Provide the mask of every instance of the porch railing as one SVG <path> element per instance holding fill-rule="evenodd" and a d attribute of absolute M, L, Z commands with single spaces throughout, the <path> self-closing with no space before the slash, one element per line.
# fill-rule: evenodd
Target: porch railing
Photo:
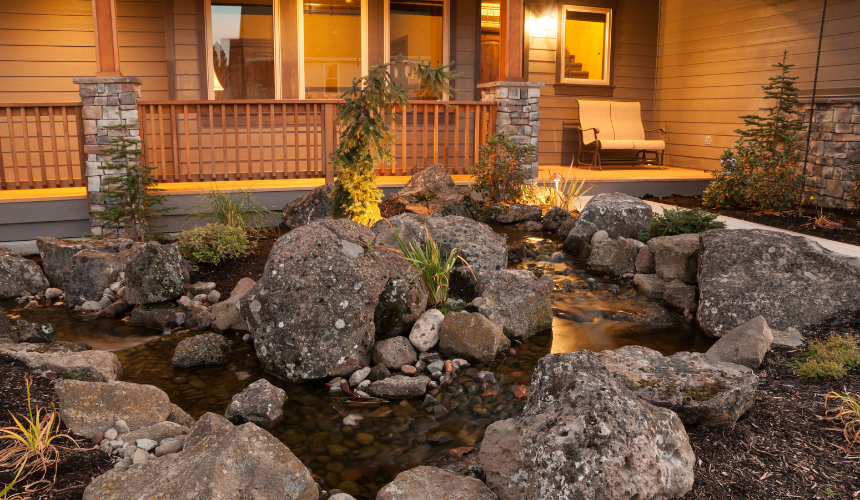
<path fill-rule="evenodd" d="M 139 103 L 141 130 L 147 163 L 158 166 L 155 175 L 159 182 L 187 182 L 221 180 L 319 178 L 333 179 L 329 156 L 337 147 L 338 128 L 334 118 L 338 102 L 330 100 L 244 100 L 240 101 L 168 101 Z M 478 158 L 478 148 L 495 129 L 495 103 L 454 101 L 447 106 L 443 102 L 414 101 L 411 108 L 397 115 L 396 141 L 391 147 L 396 159 L 394 164 L 377 166 L 377 175 L 410 175 L 437 163 L 445 165 L 452 174 L 466 172 Z"/>
<path fill-rule="evenodd" d="M 86 159 L 82 146 L 81 103 L 63 103 L 13 104 L 0 102 L 0 190 L 12 190 L 85 186 L 84 174 Z"/>

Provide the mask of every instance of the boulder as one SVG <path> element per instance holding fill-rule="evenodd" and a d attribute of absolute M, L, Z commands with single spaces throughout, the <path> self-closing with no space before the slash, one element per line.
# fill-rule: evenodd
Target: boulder
<path fill-rule="evenodd" d="M 128 322 L 134 325 L 141 326 L 162 331 L 166 328 L 176 325 L 176 318 L 178 313 L 183 313 L 183 309 L 177 306 L 171 301 L 161 303 L 135 306 L 128 318 Z"/>
<path fill-rule="evenodd" d="M 662 300 L 666 287 L 666 282 L 661 278 L 655 274 L 635 274 L 633 281 L 639 292 L 651 299 L 658 300 Z"/>
<path fill-rule="evenodd" d="M 514 203 L 508 207 L 506 211 L 500 214 L 496 218 L 496 222 L 503 224 L 514 224 L 527 221 L 533 221 L 540 222 L 542 217 L 542 207 L 538 205 L 529 205 Z"/>
<path fill-rule="evenodd" d="M 653 405 L 670 409 L 676 413 L 687 426 L 731 426 L 754 404 L 758 378 L 750 369 L 736 364 L 712 360 L 704 353 L 680 352 L 667 357 L 654 350 L 640 346 L 627 346 L 619 349 L 602 351 L 597 355 L 611 373 L 639 397 Z"/>
<path fill-rule="evenodd" d="M 392 482 L 381 488 L 376 496 L 376 500 L 441 500 L 445 499 L 494 500 L 498 498 L 481 480 L 456 474 L 436 467 L 421 466 L 399 473 Z"/>
<path fill-rule="evenodd" d="M 42 265 L 46 276 L 52 287 L 66 290 L 66 277 L 72 269 L 72 257 L 83 249 L 107 253 L 118 253 L 135 245 L 132 240 L 122 238 L 97 240 L 65 240 L 47 237 L 38 237 L 36 242 L 42 261 Z"/>
<path fill-rule="evenodd" d="M 262 277 L 238 303 L 240 313 L 251 329 L 257 354 L 265 370 L 279 377 L 299 381 L 347 375 L 369 363 L 375 337 L 374 313 L 385 286 L 403 260 L 399 255 L 377 243 L 373 231 L 359 224 L 345 219 L 321 219 L 293 230 L 278 239 L 271 252 Z"/>
<path fill-rule="evenodd" d="M 170 412 L 170 402 L 168 396 L 161 390 L 153 386 L 114 381 L 108 382 L 86 382 L 71 380 L 63 380 L 55 385 L 64 422 L 72 432 L 88 438 L 113 426 L 117 420 L 124 420 L 132 431 L 164 421 Z"/>
<path fill-rule="evenodd" d="M 0 246 L 0 299 L 7 299 L 19 297 L 24 290 L 34 294 L 49 288 L 49 283 L 38 264 L 33 261 L 22 256 L 8 248 Z"/>
<path fill-rule="evenodd" d="M 551 207 L 549 211 L 543 216 L 542 223 L 543 230 L 550 232 L 556 232 L 568 220 L 572 217 L 570 212 L 559 207 Z"/>
<path fill-rule="evenodd" d="M 109 305 L 103 309 L 99 310 L 96 314 L 97 317 L 104 317 L 113 318 L 121 315 L 130 307 L 131 307 L 129 303 L 124 300 L 117 300 Z"/>
<path fill-rule="evenodd" d="M 794 348 L 802 346 L 804 341 L 802 334 L 795 327 L 790 327 L 785 330 L 772 330 L 773 338 L 772 346 L 783 347 L 790 347 Z"/>
<path fill-rule="evenodd" d="M 166 421 L 176 423 L 186 427 L 190 427 L 194 425 L 196 420 L 192 417 L 181 408 L 171 402 L 170 407 L 170 412 L 167 417 Z"/>
<path fill-rule="evenodd" d="M 465 217 L 472 219 L 476 218 L 478 208 L 468 187 L 462 188 L 455 186 L 453 179 L 447 171 L 446 167 L 440 164 L 436 164 L 413 175 L 408 182 L 396 195 L 399 200 L 405 204 L 407 211 L 428 216 L 444 216 L 453 215 Z"/>
<path fill-rule="evenodd" d="M 282 210 L 282 215 L 285 225 L 291 230 L 322 218 L 330 218 L 332 214 L 333 203 L 332 198 L 332 191 L 334 187 L 334 182 L 330 182 L 314 189 L 309 193 L 301 196 L 284 206 Z"/>
<path fill-rule="evenodd" d="M 692 489 L 695 458 L 682 422 L 672 411 L 650 405 L 638 398 L 613 376 L 594 353 L 584 350 L 571 353 L 549 355 L 540 359 L 532 377 L 527 404 L 519 417 L 495 422 L 486 429 L 479 456 L 489 487 L 503 500 L 556 499 L 566 498 L 611 500 L 679 498 Z"/>
<path fill-rule="evenodd" d="M 600 230 L 606 230 L 610 239 L 614 239 L 619 237 L 630 238 L 636 238 L 642 232 L 650 231 L 652 216 L 652 208 L 645 202 L 637 198 L 620 193 L 603 193 L 595 196 L 588 202 L 577 219 L 573 228 L 567 236 L 563 245 L 564 250 L 576 257 L 591 240 L 594 233 Z"/>
<path fill-rule="evenodd" d="M 708 358 L 716 362 L 727 362 L 745 366 L 753 370 L 757 370 L 761 364 L 774 339 L 773 334 L 763 316 L 757 317 L 731 330 L 721 337 L 706 353 Z"/>
<path fill-rule="evenodd" d="M 655 257 L 649 246 L 646 245 L 639 250 L 635 262 L 635 273 L 652 274 L 656 273 L 656 266 Z"/>
<path fill-rule="evenodd" d="M 120 280 L 128 265 L 139 257 L 140 249 L 144 247 L 142 243 L 134 243 L 117 252 L 100 251 L 104 248 L 111 249 L 115 247 L 85 247 L 77 252 L 70 258 L 69 267 L 64 275 L 64 289 L 67 303 L 72 307 L 80 305 L 89 300 L 100 300 L 104 290 L 114 283 Z"/>
<path fill-rule="evenodd" d="M 252 498 L 256 500 L 317 500 L 319 492 L 310 472 L 290 450 L 270 434 L 251 423 L 234 426 L 221 416 L 207 412 L 190 431 L 182 452 L 165 455 L 156 460 L 149 460 L 140 465 L 120 469 L 116 468 L 94 479 L 83 493 L 83 500 L 114 500 L 126 499 L 133 494 L 134 498 L 157 498 L 168 499 L 181 498 L 233 500 Z"/>
<path fill-rule="evenodd" d="M 134 305 L 155 303 L 178 298 L 182 295 L 188 280 L 183 264 L 181 253 L 175 244 L 163 245 L 156 242 L 148 242 L 140 250 L 137 255 L 127 266 L 125 275 L 127 291 L 124 298 L 130 304 Z"/>
<path fill-rule="evenodd" d="M 560 236 L 565 240 L 574 227 L 576 223 L 577 218 L 571 217 L 571 218 L 564 220 L 556 232 Z"/>
<path fill-rule="evenodd" d="M 190 311 L 187 314 L 184 326 L 190 330 L 201 331 L 207 330 L 210 328 L 212 320 L 211 314 L 207 308 L 201 308 L 196 310 Z"/>
<path fill-rule="evenodd" d="M 764 230 L 720 230 L 707 231 L 701 235 L 698 278 L 700 297 L 697 321 L 707 335 L 718 338 L 734 328 L 760 315 L 764 317 L 769 327 L 782 331 L 792 327 L 798 328 L 817 323 L 841 311 L 860 309 L 860 296 L 857 285 L 860 281 L 860 258 L 850 257 L 829 251 L 805 237 Z"/>
<path fill-rule="evenodd" d="M 24 343 L 50 343 L 59 340 L 55 325 L 51 323 L 40 324 L 28 322 L 20 319 L 16 321 L 17 325 L 17 331 L 11 334 L 14 341 Z"/>
<path fill-rule="evenodd" d="M 666 281 L 677 280 L 690 284 L 695 284 L 697 280 L 699 249 L 699 234 L 682 234 L 680 235 L 651 238 L 647 243 L 649 250 L 653 253 L 656 273 Z"/>
<path fill-rule="evenodd" d="M 221 335 L 214 333 L 198 335 L 184 339 L 177 344 L 172 362 L 173 366 L 179 368 L 186 368 L 198 366 L 217 365 L 225 363 L 231 354 L 231 350 L 229 341 Z"/>
<path fill-rule="evenodd" d="M 181 435 L 187 435 L 189 431 L 189 427 L 169 421 L 164 421 L 119 435 L 117 440 L 127 443 L 134 444 L 139 440 L 149 440 L 157 443 L 168 438 L 174 438 Z"/>
<path fill-rule="evenodd" d="M 414 364 L 417 360 L 417 355 L 415 350 L 407 338 L 403 337 L 395 337 L 390 339 L 376 342 L 373 352 L 373 363 L 376 364 L 380 363 L 390 370 L 398 370 L 404 365 L 409 365 Z"/>
<path fill-rule="evenodd" d="M 211 325 L 214 330 L 218 332 L 222 332 L 230 330 L 244 332 L 250 331 L 248 325 L 239 313 L 239 301 L 255 286 L 255 281 L 247 277 L 239 280 L 227 299 L 217 303 L 212 308 L 211 314 L 212 320 Z"/>
<path fill-rule="evenodd" d="M 506 270 L 496 272 L 483 288 L 481 301 L 478 311 L 492 321 L 503 328 L 504 334 L 510 338 L 524 340 L 538 332 L 552 326 L 553 316 L 551 301 L 551 293 L 554 287 L 552 276 L 545 274 L 539 278 L 529 270 Z"/>
<path fill-rule="evenodd" d="M 90 350 L 86 344 L 75 344 L 63 342 L 54 342 L 47 344 L 22 343 L 18 344 L 0 344 L 0 354 L 4 354 L 23 362 L 29 369 L 44 371 L 49 370 L 54 372 L 61 378 L 92 382 L 109 382 L 121 379 L 123 375 L 122 367 L 117 357 L 114 353 L 106 351 Z"/>
<path fill-rule="evenodd" d="M 246 387 L 242 392 L 233 396 L 225 414 L 226 419 L 246 422 L 265 423 L 275 422 L 283 416 L 282 408 L 287 398 L 286 391 L 273 385 L 265 379 L 260 379 Z"/>
<path fill-rule="evenodd" d="M 422 314 L 411 330 L 409 336 L 410 343 L 420 352 L 426 352 L 436 346 L 439 340 L 440 327 L 445 315 L 437 309 L 430 309 Z"/>
<path fill-rule="evenodd" d="M 513 224 L 513 229 L 523 232 L 539 232 L 543 231 L 543 227 L 541 223 L 536 221 L 528 221 L 524 222 Z"/>
<path fill-rule="evenodd" d="M 636 253 L 635 245 L 629 240 L 619 236 L 617 239 L 611 239 L 599 241 L 593 244 L 587 263 L 587 268 L 590 272 L 615 276 L 633 272 Z"/>
<path fill-rule="evenodd" d="M 398 336 L 408 332 L 412 326 L 426 309 L 429 292 L 418 277 L 419 271 L 406 261 L 391 261 L 395 268 L 391 270 L 391 276 L 382 293 L 379 297 L 379 301 L 374 313 L 374 322 L 376 329 L 376 339 L 383 339 Z"/>
<path fill-rule="evenodd" d="M 440 328 L 440 334 L 439 349 L 441 354 L 473 359 L 483 363 L 488 363 L 494 360 L 498 352 L 509 347 L 510 342 L 503 332 L 502 328 L 480 313 L 458 312 L 451 312 L 445 316 Z"/>
<path fill-rule="evenodd" d="M 430 378 L 424 375 L 414 376 L 395 375 L 382 379 L 371 382 L 368 388 L 368 392 L 372 395 L 380 398 L 401 399 L 413 399 L 423 397 L 426 393 Z"/>
<path fill-rule="evenodd" d="M 663 295 L 663 299 L 665 303 L 683 310 L 694 312 L 697 310 L 697 287 L 694 285 L 690 285 L 676 279 L 671 282 L 666 284 Z"/>

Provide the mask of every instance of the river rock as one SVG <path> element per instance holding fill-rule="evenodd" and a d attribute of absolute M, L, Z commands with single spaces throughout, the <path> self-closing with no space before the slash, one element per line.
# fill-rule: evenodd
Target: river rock
<path fill-rule="evenodd" d="M 250 498 L 257 500 L 317 500 L 319 493 L 309 470 L 278 440 L 252 423 L 234 426 L 218 415 L 207 412 L 191 430 L 181 453 L 169 454 L 137 466 L 112 470 L 94 479 L 84 492 L 83 500 L 125 500 L 132 491 L 135 498 L 159 498 L 166 499 L 181 498 L 235 500 Z"/>
<path fill-rule="evenodd" d="M 376 500 L 440 500 L 444 499 L 497 500 L 497 496 L 479 479 L 463 476 L 436 467 L 422 466 L 399 473 L 392 482 L 380 489 L 377 495 Z"/>
<path fill-rule="evenodd" d="M 201 331 L 207 330 L 211 327 L 212 319 L 211 314 L 207 308 L 201 308 L 195 311 L 190 311 L 187 313 L 187 317 L 183 325 L 190 330 Z"/>
<path fill-rule="evenodd" d="M 554 287 L 552 276 L 546 274 L 538 278 L 530 270 L 505 270 L 497 271 L 483 288 L 482 299 L 478 311 L 503 328 L 504 334 L 510 338 L 524 340 L 540 331 L 552 327 L 553 315 L 551 304 L 551 293 Z"/>
<path fill-rule="evenodd" d="M 423 397 L 427 390 L 427 385 L 430 381 L 430 378 L 424 375 L 414 376 L 394 375 L 384 379 L 371 382 L 367 390 L 371 395 L 382 398 L 401 399 L 413 399 Z"/>
<path fill-rule="evenodd" d="M 255 281 L 247 277 L 239 280 L 231 292 L 229 298 L 214 305 L 211 312 L 212 320 L 211 327 L 218 332 L 222 332 L 230 330 L 244 332 L 250 331 L 248 325 L 239 313 L 239 301 L 255 286 Z"/>
<path fill-rule="evenodd" d="M 8 299 L 20 296 L 23 290 L 34 294 L 49 288 L 49 283 L 38 264 L 33 261 L 22 256 L 8 248 L 0 246 L 0 299 Z"/>
<path fill-rule="evenodd" d="M 617 239 L 611 239 L 599 241 L 593 244 L 591 252 L 587 262 L 587 267 L 590 272 L 615 276 L 633 272 L 635 267 L 636 248 L 630 240 L 619 236 Z"/>
<path fill-rule="evenodd" d="M 697 319 L 706 335 L 719 338 L 734 328 L 760 315 L 764 317 L 769 327 L 782 330 L 792 327 L 798 328 L 817 323 L 841 311 L 860 309 L 860 294 L 857 287 L 860 282 L 860 259 L 832 252 L 805 237 L 764 230 L 729 230 L 722 229 L 708 231 L 700 235 L 699 278 L 700 299 Z"/>
<path fill-rule="evenodd" d="M 184 313 L 182 308 L 175 305 L 172 301 L 161 303 L 135 306 L 128 318 L 128 322 L 133 325 L 142 326 L 160 331 L 170 327 L 176 324 L 177 313 Z"/>
<path fill-rule="evenodd" d="M 716 361 L 701 353 L 680 352 L 669 356 L 664 356 L 658 352 L 642 346 L 627 346 L 619 349 L 602 351 L 597 355 L 606 367 L 636 395 L 649 403 L 673 410 L 686 425 L 730 426 L 754 404 L 758 379 L 750 369 L 736 364 Z"/>
<path fill-rule="evenodd" d="M 97 312 L 96 315 L 98 317 L 104 317 L 113 318 L 121 315 L 127 310 L 131 307 L 129 303 L 124 300 L 117 300 L 106 307 Z"/>
<path fill-rule="evenodd" d="M 132 240 L 122 238 L 97 240 L 65 240 L 47 237 L 39 237 L 36 242 L 41 258 L 45 274 L 51 286 L 66 290 L 66 277 L 72 269 L 72 257 L 83 249 L 106 253 L 118 253 L 135 245 Z"/>
<path fill-rule="evenodd" d="M 231 354 L 231 350 L 229 341 L 221 335 L 214 333 L 193 336 L 180 341 L 175 350 L 174 356 L 172 360 L 172 366 L 179 368 L 187 368 L 197 366 L 216 365 L 225 363 Z"/>
<path fill-rule="evenodd" d="M 762 316 L 757 317 L 729 331 L 716 342 L 706 353 L 707 357 L 716 362 L 725 362 L 738 364 L 756 370 L 760 367 L 765 355 L 770 348 L 774 338 L 773 334 Z"/>
<path fill-rule="evenodd" d="M 198 281 L 188 286 L 187 293 L 188 297 L 194 297 L 198 295 L 207 295 L 211 292 L 216 289 L 216 282 L 206 282 Z"/>
<path fill-rule="evenodd" d="M 150 304 L 175 299 L 181 296 L 188 281 L 181 254 L 176 244 L 162 245 L 156 242 L 148 242 L 140 250 L 134 260 L 129 263 L 126 269 L 126 290 L 125 300 L 133 305 Z"/>
<path fill-rule="evenodd" d="M 650 405 L 635 396 L 607 370 L 594 353 L 584 350 L 571 353 L 549 355 L 541 358 L 532 377 L 527 404 L 519 417 L 495 422 L 488 427 L 479 454 L 480 463 L 486 475 L 487 485 L 503 500 L 556 499 L 567 498 L 613 500 L 679 498 L 692 489 L 695 458 L 682 422 L 672 411 Z"/>
<path fill-rule="evenodd" d="M 311 192 L 297 198 L 283 207 L 282 212 L 282 217 L 286 226 L 290 229 L 294 229 L 319 219 L 331 217 L 332 213 L 333 202 L 331 197 L 334 186 L 334 182 L 330 182 L 312 190 Z"/>
<path fill-rule="evenodd" d="M 671 282 L 666 284 L 663 295 L 663 299 L 665 303 L 683 310 L 694 312 L 697 310 L 697 287 L 694 285 L 690 285 L 676 279 Z"/>
<path fill-rule="evenodd" d="M 417 355 L 415 350 L 407 338 L 403 337 L 395 337 L 390 339 L 376 342 L 373 352 L 373 360 L 374 364 L 382 364 L 390 370 L 398 370 L 404 365 L 414 364 L 417 360 Z"/>
<path fill-rule="evenodd" d="M 439 350 L 443 355 L 460 356 L 476 360 L 483 363 L 488 363 L 494 360 L 498 352 L 509 347 L 510 342 L 503 332 L 502 328 L 480 313 L 458 312 L 451 312 L 445 316 L 440 328 Z"/>
<path fill-rule="evenodd" d="M 55 385 L 64 421 L 71 431 L 88 438 L 113 426 L 117 420 L 124 420 L 132 431 L 164 421 L 170 412 L 170 402 L 167 394 L 154 386 L 120 382 L 86 382 L 71 380 L 63 380 Z"/>
<path fill-rule="evenodd" d="M 146 440 L 150 442 L 150 448 L 145 451 L 150 451 L 159 442 L 167 438 L 175 438 L 175 437 L 188 434 L 189 427 L 170 421 L 164 421 L 119 435 L 117 439 L 124 443 L 135 444 L 142 440 Z M 137 447 L 144 448 L 138 444 Z"/>
<path fill-rule="evenodd" d="M 396 195 L 398 199 L 406 205 L 406 210 L 414 213 L 431 216 L 447 216 L 452 215 L 465 217 L 473 219 L 477 216 L 477 206 L 468 187 L 457 187 L 444 165 L 436 164 L 413 175 L 408 182 Z"/>
<path fill-rule="evenodd" d="M 38 324 L 25 321 L 20 319 L 16 321 L 17 325 L 17 332 L 13 333 L 13 340 L 23 343 L 50 343 L 58 340 L 58 335 L 54 324 L 50 323 Z"/>
<path fill-rule="evenodd" d="M 591 240 L 594 233 L 600 230 L 606 230 L 610 239 L 615 239 L 619 237 L 630 238 L 637 238 L 640 232 L 646 232 L 650 230 L 652 215 L 652 208 L 645 202 L 637 198 L 620 193 L 603 193 L 595 196 L 588 202 L 577 219 L 575 225 L 566 238 L 563 245 L 564 250 L 576 257 Z"/>
<path fill-rule="evenodd" d="M 409 336 L 410 343 L 420 352 L 426 352 L 436 346 L 439 340 L 440 327 L 445 315 L 437 309 L 430 309 L 422 314 L 411 330 Z"/>
<path fill-rule="evenodd" d="M 635 263 L 635 272 L 645 274 L 656 274 L 656 266 L 655 257 L 649 246 L 646 245 L 638 251 Z"/>
<path fill-rule="evenodd" d="M 663 300 L 663 295 L 666 289 L 666 282 L 661 278 L 655 274 L 635 274 L 633 282 L 639 291 L 650 299 L 659 300 Z M 643 249 L 643 252 L 648 250 Z"/>
<path fill-rule="evenodd" d="M 543 230 L 550 232 L 557 232 L 563 223 L 572 217 L 570 212 L 559 207 L 551 207 L 549 211 L 543 216 L 542 223 Z"/>
<path fill-rule="evenodd" d="M 699 249 L 699 234 L 682 234 L 680 235 L 657 237 L 651 239 L 647 242 L 647 246 L 654 256 L 656 274 L 667 281 L 671 281 L 676 279 L 688 284 L 695 284 L 697 280 Z"/>
<path fill-rule="evenodd" d="M 269 423 L 276 421 L 283 416 L 282 408 L 287 398 L 286 392 L 280 388 L 276 387 L 263 378 L 247 386 L 242 392 L 233 396 L 225 414 L 226 419 L 246 422 Z"/>
<path fill-rule="evenodd" d="M 542 217 L 542 207 L 538 205 L 528 205 L 516 203 L 512 203 L 505 212 L 496 217 L 496 222 L 503 224 L 513 224 L 528 221 L 533 221 L 540 222 Z"/>
<path fill-rule="evenodd" d="M 85 344 L 74 344 L 63 342 L 54 342 L 47 344 L 22 343 L 18 344 L 0 344 L 0 353 L 5 354 L 22 362 L 30 369 L 44 371 L 49 370 L 66 379 L 94 382 L 108 382 L 121 379 L 123 375 L 122 367 L 116 355 L 108 351 L 89 350 Z"/>

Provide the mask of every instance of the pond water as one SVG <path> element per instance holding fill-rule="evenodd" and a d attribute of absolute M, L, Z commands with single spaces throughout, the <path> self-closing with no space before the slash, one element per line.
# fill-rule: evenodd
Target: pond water
<path fill-rule="evenodd" d="M 556 284 L 553 296 L 555 315 L 552 329 L 543 332 L 518 345 L 516 356 L 499 355 L 493 363 L 458 372 L 453 383 L 445 387 L 435 398 L 449 411 L 442 416 L 420 408 L 422 400 L 360 403 L 341 396 L 332 396 L 324 382 L 299 384 L 282 381 L 263 372 L 252 346 L 242 341 L 240 335 L 226 335 L 233 343 L 234 353 L 225 366 L 184 369 L 172 368 L 171 361 L 177 343 L 197 333 L 183 332 L 163 336 L 153 330 L 132 326 L 120 320 L 91 318 L 64 307 L 30 310 L 8 301 L 0 304 L 10 314 L 19 314 L 28 321 L 55 323 L 61 340 L 88 343 L 94 348 L 114 351 L 122 363 L 125 381 L 155 385 L 165 391 L 172 401 L 196 418 L 208 411 L 223 414 L 232 396 L 263 376 L 288 393 L 284 420 L 267 429 L 284 443 L 330 488 L 338 487 L 364 498 L 375 498 L 376 491 L 399 472 L 445 456 L 451 449 L 479 443 L 488 424 L 517 415 L 525 404 L 525 398 L 517 398 L 514 393 L 519 385 L 528 385 L 536 363 L 543 355 L 585 349 L 597 351 L 634 344 L 647 346 L 666 354 L 682 351 L 705 351 L 713 343 L 690 321 L 659 306 L 638 293 L 631 284 L 588 274 L 583 267 L 566 262 L 550 263 L 548 258 L 561 244 L 538 233 L 523 233 L 507 228 L 495 228 L 508 236 L 509 244 L 524 243 L 532 256 L 510 267 L 537 269 L 552 274 Z M 475 376 L 478 370 L 494 371 L 498 382 L 484 386 Z M 356 427 L 342 425 L 345 413 L 364 417 Z"/>

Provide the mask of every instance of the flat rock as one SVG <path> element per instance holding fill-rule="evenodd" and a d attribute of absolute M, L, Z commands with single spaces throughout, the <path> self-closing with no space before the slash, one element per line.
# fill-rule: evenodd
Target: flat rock
<path fill-rule="evenodd" d="M 35 262 L 20 255 L 9 248 L 0 246 L 0 299 L 8 299 L 18 297 L 25 290 L 31 293 L 35 293 L 46 290 L 50 285 L 41 268 Z"/>
<path fill-rule="evenodd" d="M 676 279 L 665 285 L 665 289 L 663 295 L 663 299 L 665 303 L 678 308 L 682 310 L 686 310 L 690 312 L 695 312 L 698 306 L 697 301 L 697 286 L 688 284 Z"/>
<path fill-rule="evenodd" d="M 650 239 L 646 244 L 654 256 L 656 274 L 667 281 L 678 280 L 688 284 L 696 284 L 697 278 L 699 247 L 699 234 L 683 234 L 679 235 L 658 237 Z"/>
<path fill-rule="evenodd" d="M 107 351 L 88 350 L 86 346 L 61 342 L 54 342 L 49 344 L 33 344 L 29 343 L 9 344 L 0 344 L 0 353 L 10 356 L 24 363 L 29 369 L 44 371 L 49 370 L 54 372 L 62 378 L 90 382 L 109 382 L 121 379 L 123 375 L 122 365 L 114 353 Z"/>
<path fill-rule="evenodd" d="M 403 337 L 395 337 L 390 339 L 376 342 L 373 352 L 373 360 L 374 364 L 382 364 L 390 370 L 397 370 L 404 365 L 413 364 L 417 361 L 417 353 L 407 338 Z"/>
<path fill-rule="evenodd" d="M 180 341 L 176 348 L 172 362 L 174 367 L 185 368 L 197 366 L 214 365 L 223 364 L 231 356 L 231 350 L 229 342 L 226 338 L 218 334 L 212 333 L 190 337 Z"/>
<path fill-rule="evenodd" d="M 437 164 L 413 174 L 407 183 L 395 196 L 406 205 L 406 210 L 414 213 L 431 216 L 447 216 L 452 215 L 466 217 L 472 219 L 476 218 L 478 208 L 468 187 L 457 187 L 444 165 Z"/>
<path fill-rule="evenodd" d="M 655 274 L 636 274 L 633 281 L 639 292 L 652 299 L 657 300 L 662 300 L 666 287 L 666 282 L 661 278 Z"/>
<path fill-rule="evenodd" d="M 183 309 L 175 305 L 172 301 L 155 304 L 139 305 L 134 308 L 127 319 L 130 324 L 142 326 L 160 331 L 164 331 L 165 327 L 169 328 L 176 325 L 176 321 L 177 313 L 184 313 Z"/>
<path fill-rule="evenodd" d="M 207 295 L 216 288 L 216 282 L 204 282 L 198 281 L 188 286 L 187 292 L 188 296 L 193 297 L 203 294 L 203 295 Z"/>
<path fill-rule="evenodd" d="M 255 281 L 246 277 L 239 280 L 227 299 L 217 303 L 212 307 L 211 316 L 212 317 L 211 326 L 216 332 L 233 331 L 245 332 L 250 331 L 247 324 L 239 312 L 239 301 L 255 286 Z"/>
<path fill-rule="evenodd" d="M 585 246 L 589 244 L 594 233 L 601 230 L 607 231 L 608 237 L 613 240 L 619 237 L 630 238 L 637 238 L 640 233 L 650 231 L 652 216 L 652 208 L 645 202 L 637 198 L 620 193 L 603 193 L 595 196 L 588 202 L 577 219 L 573 228 L 567 236 L 563 245 L 563 249 L 575 257 L 579 255 Z"/>
<path fill-rule="evenodd" d="M 380 489 L 377 495 L 376 500 L 440 500 L 445 499 L 494 500 L 498 498 L 483 482 L 475 478 L 463 476 L 435 467 L 422 466 L 399 473 L 392 482 Z"/>
<path fill-rule="evenodd" d="M 439 349 L 443 355 L 460 356 L 476 360 L 483 363 L 488 363 L 494 360 L 497 353 L 510 346 L 510 342 L 503 332 L 502 328 L 480 313 L 452 312 L 446 315 L 441 327 Z"/>
<path fill-rule="evenodd" d="M 551 293 L 554 287 L 552 276 L 546 274 L 538 278 L 529 270 L 506 270 L 495 272 L 484 287 L 481 296 L 483 300 L 478 308 L 479 312 L 495 323 L 502 327 L 505 335 L 514 339 L 526 339 L 538 332 L 552 326 L 553 316 L 551 302 Z"/>
<path fill-rule="evenodd" d="M 629 240 L 619 236 L 617 239 L 609 239 L 595 242 L 592 246 L 591 252 L 587 261 L 587 267 L 590 272 L 615 276 L 633 272 L 635 268 L 636 249 L 634 244 Z"/>
<path fill-rule="evenodd" d="M 226 411 L 225 417 L 230 420 L 237 420 L 246 422 L 267 423 L 276 421 L 283 416 L 282 408 L 287 398 L 286 392 L 282 389 L 274 386 L 265 379 L 261 379 L 251 384 L 238 394 L 234 395 Z"/>
<path fill-rule="evenodd" d="M 785 330 L 771 330 L 773 337 L 773 341 L 770 346 L 793 347 L 793 348 L 802 346 L 804 341 L 801 333 L 795 327 L 790 327 Z"/>
<path fill-rule="evenodd" d="M 372 381 L 367 391 L 372 395 L 380 398 L 403 399 L 411 399 L 420 398 L 424 396 L 427 390 L 427 385 L 430 381 L 429 377 L 423 375 L 415 376 L 394 375 L 381 380 Z"/>
<path fill-rule="evenodd" d="M 540 222 L 542 217 L 542 207 L 538 205 L 528 205 L 516 203 L 512 203 L 504 213 L 499 214 L 496 218 L 496 222 L 503 224 L 513 224 L 528 221 L 533 221 Z"/>
<path fill-rule="evenodd" d="M 762 316 L 759 316 L 731 330 L 721 337 L 706 353 L 708 358 L 716 362 L 725 362 L 738 364 L 754 370 L 759 368 L 773 341 L 773 334 Z"/>
<path fill-rule="evenodd" d="M 72 257 L 83 249 L 107 253 L 117 253 L 134 246 L 134 241 L 122 238 L 97 240 L 66 240 L 48 237 L 38 237 L 36 242 L 42 261 L 42 267 L 51 286 L 64 290 L 66 289 L 66 277 L 72 269 Z"/>
<path fill-rule="evenodd" d="M 164 421 L 170 412 L 170 402 L 168 396 L 161 390 L 153 386 L 121 382 L 86 382 L 71 380 L 61 380 L 55 387 L 64 421 L 71 431 L 88 438 L 113 426 L 117 420 L 124 420 L 132 431 Z"/>

